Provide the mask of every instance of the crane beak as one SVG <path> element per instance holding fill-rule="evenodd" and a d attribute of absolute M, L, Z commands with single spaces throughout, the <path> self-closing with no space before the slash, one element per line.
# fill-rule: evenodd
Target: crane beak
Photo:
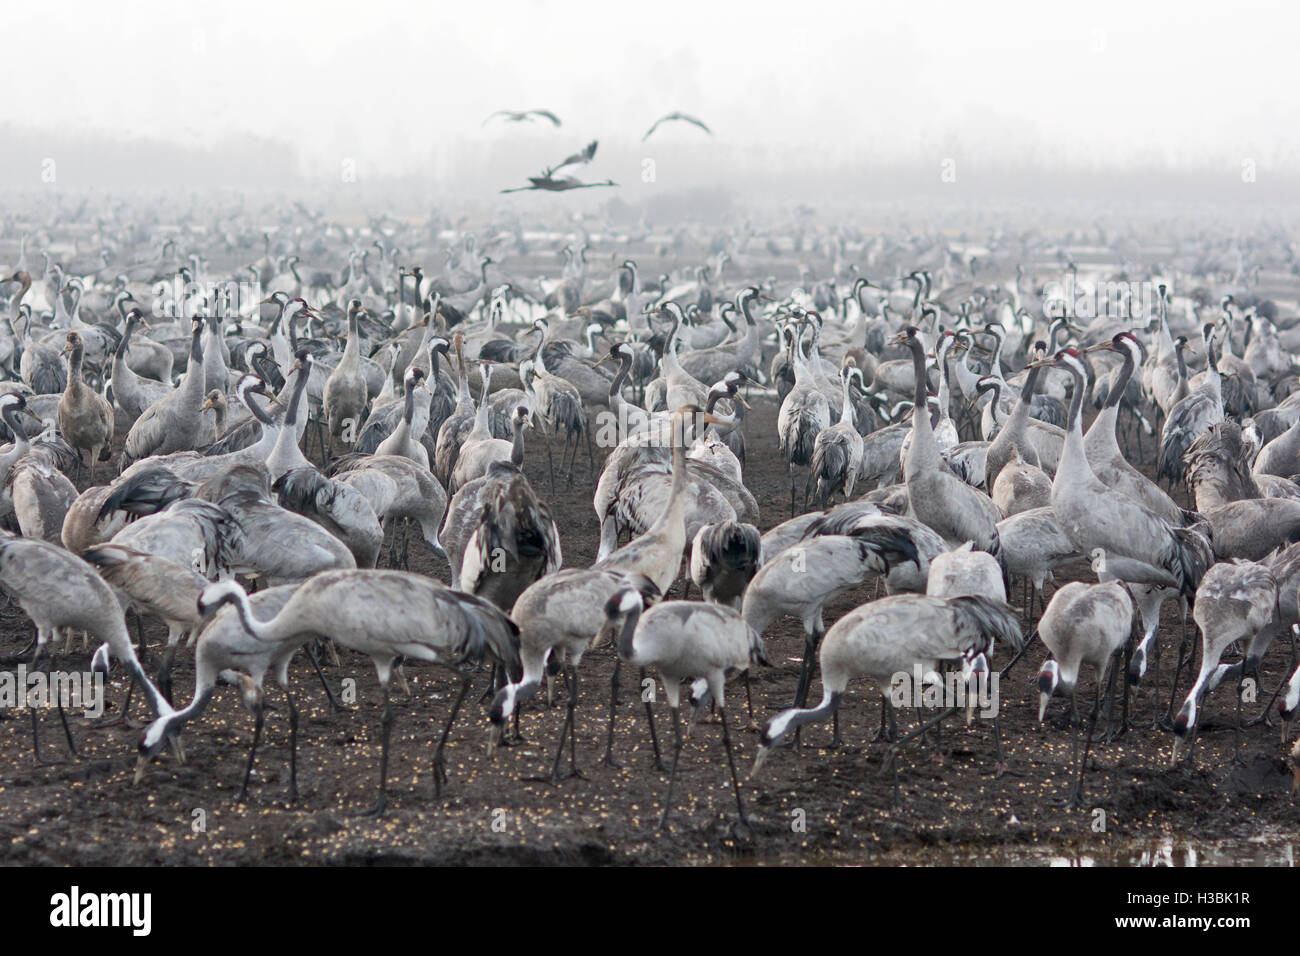
<path fill-rule="evenodd" d="M 752 767 L 749 775 L 751 779 L 756 778 L 767 759 L 772 749 L 769 745 L 760 745 L 757 752 L 754 763 Z"/>
<path fill-rule="evenodd" d="M 1183 751 L 1190 740 L 1193 732 L 1189 730 L 1189 732 L 1186 737 L 1175 736 L 1170 763 L 1171 768 L 1177 767 L 1180 761 Z"/>
<path fill-rule="evenodd" d="M 149 758 L 140 754 L 137 758 L 136 766 L 133 778 L 133 786 L 138 786 L 143 780 L 146 774 L 149 763 Z"/>
<path fill-rule="evenodd" d="M 1039 698 L 1038 723 L 1042 724 L 1044 720 L 1047 707 L 1051 698 L 1051 694 L 1040 693 Z"/>

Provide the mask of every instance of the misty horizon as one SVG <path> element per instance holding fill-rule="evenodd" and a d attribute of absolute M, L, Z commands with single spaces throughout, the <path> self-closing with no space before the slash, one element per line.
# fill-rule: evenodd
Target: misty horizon
<path fill-rule="evenodd" d="M 366 185 L 432 196 L 452 190 L 485 201 L 595 139 L 601 145 L 583 180 L 614 180 L 629 203 L 663 192 L 718 187 L 756 196 L 873 198 L 898 195 L 1101 194 L 1278 202 L 1295 194 L 1300 181 L 1300 109 L 1288 95 L 1289 41 L 1300 14 L 1255 3 L 1224 10 L 1206 3 L 1187 4 L 1173 17 L 1132 4 L 1102 3 L 1077 16 L 1012 1 L 969 11 L 922 3 L 900 10 L 803 4 L 798 11 L 760 2 L 741 14 L 669 1 L 622 20 L 597 4 L 535 2 L 441 15 L 380 1 L 363 11 L 325 2 L 306 13 L 231 0 L 182 11 L 150 0 L 124 14 L 77 1 L 16 13 L 16 36 L 0 69 L 21 94 L 0 105 L 0 181 L 6 189 L 164 186 L 305 189 Z M 554 109 L 564 125 L 486 120 L 496 109 Z M 640 138 L 655 119 L 675 109 L 703 119 L 714 135 L 683 123 L 667 124 L 644 144 Z M 1239 69 L 1213 51 L 1247 45 L 1253 54 Z"/>

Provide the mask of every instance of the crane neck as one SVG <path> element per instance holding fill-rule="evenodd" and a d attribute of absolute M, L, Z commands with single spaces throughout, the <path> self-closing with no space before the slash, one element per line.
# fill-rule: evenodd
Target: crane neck
<path fill-rule="evenodd" d="M 842 377 L 842 407 L 839 422 L 854 427 L 854 416 L 849 381 L 849 377 L 847 374 Z"/>
<path fill-rule="evenodd" d="M 524 460 L 524 440 L 525 420 L 516 417 L 513 422 L 513 430 L 510 461 L 518 468 L 522 468 Z"/>
<path fill-rule="evenodd" d="M 640 607 L 635 607 L 625 615 L 621 626 L 617 643 L 617 651 L 620 659 L 626 661 L 635 660 L 635 634 L 642 611 Z"/>
<path fill-rule="evenodd" d="M 1121 367 L 1112 389 L 1112 393 L 1107 395 L 1105 408 L 1109 409 L 1118 406 L 1136 369 L 1135 361 L 1131 351 L 1126 349 Z"/>
<path fill-rule="evenodd" d="M 285 420 L 285 424 L 290 431 L 297 425 L 298 415 L 301 400 L 306 391 L 307 382 L 309 377 L 309 365 L 304 365 L 298 369 L 298 374 Z"/>

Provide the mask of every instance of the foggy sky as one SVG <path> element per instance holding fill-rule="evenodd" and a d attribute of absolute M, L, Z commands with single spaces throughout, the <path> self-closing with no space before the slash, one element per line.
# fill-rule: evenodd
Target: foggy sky
<path fill-rule="evenodd" d="M 585 176 L 635 179 L 640 159 L 708 165 L 711 148 L 728 161 L 806 169 L 849 163 L 977 163 L 1025 166 L 1214 168 L 1231 174 L 1249 157 L 1263 170 L 1300 170 L 1300 104 L 1295 95 L 1294 45 L 1300 16 L 1293 4 L 1215 1 L 1152 5 L 1111 0 L 1074 7 L 1028 2 L 861 4 L 810 2 L 597 2 L 527 0 L 465 8 L 383 0 L 294 4 L 212 0 L 193 6 L 165 0 L 120 4 L 68 1 L 7 10 L 0 127 L 18 131 L 24 147 L 36 150 L 46 134 L 65 151 L 83 135 L 145 140 L 184 150 L 250 143 L 296 165 L 298 174 L 329 180 L 349 160 L 364 177 L 469 175 L 490 159 L 504 187 L 597 137 L 603 150 Z M 493 109 L 549 107 L 563 118 L 563 126 L 480 123 Z M 639 137 L 656 117 L 676 108 L 698 115 L 716 130 L 712 140 L 692 127 L 664 128 L 642 147 Z"/>

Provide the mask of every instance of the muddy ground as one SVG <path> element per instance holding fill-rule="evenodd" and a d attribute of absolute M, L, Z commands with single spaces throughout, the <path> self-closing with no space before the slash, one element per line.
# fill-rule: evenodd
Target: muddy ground
<path fill-rule="evenodd" d="M 185 765 L 166 755 L 133 787 L 135 749 L 146 710 L 136 694 L 129 727 L 95 728 L 80 714 L 70 720 L 81 756 L 70 760 L 55 711 L 40 712 L 44 753 L 64 762 L 40 767 L 33 760 L 29 710 L 0 710 L 0 861 L 13 864 L 682 864 L 828 862 L 937 862 L 957 850 L 1009 859 L 1039 849 L 1076 855 L 1161 834 L 1205 840 L 1245 838 L 1261 831 L 1294 833 L 1300 809 L 1291 799 L 1277 728 L 1248 727 L 1239 760 L 1234 757 L 1234 699 L 1226 687 L 1209 697 L 1199 739 L 1188 762 L 1170 770 L 1171 732 L 1154 728 L 1149 686 L 1134 697 L 1131 730 L 1117 741 L 1095 743 L 1084 784 L 1084 809 L 1066 809 L 1071 748 L 1067 701 L 1054 701 L 1045 726 L 1037 724 L 1035 675 L 1044 653 L 1039 643 L 1001 684 L 1004 744 L 1010 772 L 996 779 L 992 721 L 945 724 L 940 762 L 927 742 L 913 741 L 900 754 L 897 805 L 890 776 L 880 774 L 885 744 L 870 742 L 879 724 L 879 695 L 873 687 L 853 687 L 839 714 L 844 745 L 831 751 L 829 725 L 806 728 L 801 752 L 777 751 L 756 781 L 748 779 L 758 735 L 745 728 L 745 692 L 737 683 L 730 691 L 743 794 L 753 833 L 738 832 L 719 723 L 703 723 L 685 746 L 669 829 L 656 831 L 668 775 L 653 769 L 644 713 L 627 672 L 614 740 L 619 770 L 601 764 L 613 649 L 591 652 L 582 663 L 577 739 L 582 778 L 545 782 L 564 710 L 541 696 L 521 716 L 523 743 L 488 756 L 484 670 L 453 732 L 448 753 L 449 783 L 435 800 L 430 760 L 457 681 L 439 668 L 408 664 L 411 697 L 397 696 L 388 815 L 378 820 L 354 816 L 373 803 L 377 776 L 380 697 L 373 667 L 365 657 L 344 651 L 340 667 L 325 665 L 332 687 L 355 678 L 356 700 L 349 712 L 332 714 L 318 679 L 300 653 L 291 670 L 302 716 L 298 755 L 300 799 L 288 806 L 288 726 L 281 693 L 269 683 L 270 712 L 247 803 L 236 802 L 254 726 L 234 687 L 221 687 L 211 708 L 185 730 Z M 774 402 L 759 399 L 747 421 L 747 484 L 761 504 L 764 529 L 789 516 L 789 488 L 776 445 Z M 757 722 L 791 703 L 803 637 L 795 621 L 784 622 L 766 636 L 773 667 L 752 675 Z M 574 485 L 551 498 L 561 530 L 567 566 L 587 566 L 594 558 L 598 541 L 584 454 Z M 9 605 L 0 615 L 0 667 L 15 669 L 33 628 Z M 1165 609 L 1160 713 L 1171 693 L 1173 658 L 1184 630 L 1171 603 Z M 1289 645 L 1274 645 L 1263 662 L 1261 701 L 1244 709 L 1253 717 L 1288 673 Z M 528 475 L 544 493 L 549 488 L 545 454 L 535 438 L 528 456 Z M 447 580 L 448 566 L 413 546 L 412 568 Z M 193 662 L 182 657 L 176 668 L 175 695 L 184 703 L 193 687 Z M 872 584 L 828 611 L 827 623 L 875 592 Z M 110 678 L 111 717 L 127 689 L 119 668 Z M 76 648 L 56 665 L 84 671 L 89 656 Z M 661 741 L 670 739 L 669 714 L 661 695 L 656 708 Z M 151 621 L 145 626 L 154 660 L 165 630 Z M 1091 701 L 1092 678 L 1085 675 L 1080 701 Z M 900 728 L 915 727 L 914 714 L 903 712 Z M 1179 702 L 1192 678 L 1184 669 Z M 999 647 L 999 668 L 1010 656 Z"/>

